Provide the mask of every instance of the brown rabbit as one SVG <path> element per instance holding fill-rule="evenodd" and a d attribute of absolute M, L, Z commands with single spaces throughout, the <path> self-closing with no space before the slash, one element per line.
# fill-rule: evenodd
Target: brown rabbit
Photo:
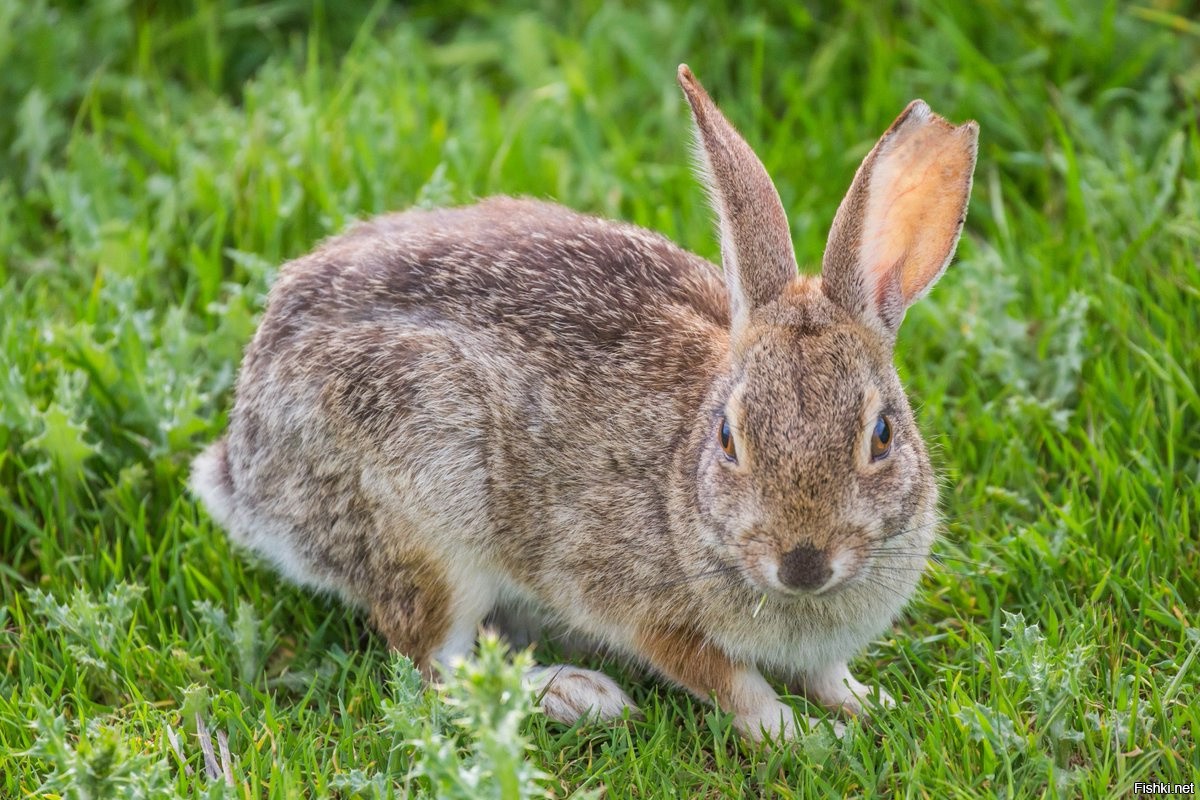
<path fill-rule="evenodd" d="M 938 522 L 935 477 L 893 363 L 893 344 L 905 310 L 941 276 L 955 249 L 966 211 L 976 153 L 977 125 L 950 125 L 918 100 L 908 106 L 863 162 L 834 220 L 820 277 L 799 275 L 784 210 L 765 169 L 684 65 L 677 76 L 694 114 L 702 172 L 719 218 L 723 271 L 645 229 L 582 215 L 553 204 L 501 197 L 463 208 L 400 213 L 365 222 L 283 267 L 242 366 L 227 435 L 195 460 L 192 485 L 217 522 L 294 581 L 335 592 L 368 610 L 375 628 L 424 669 L 471 653 L 479 624 L 490 614 L 529 617 L 617 651 L 729 712 L 744 736 L 795 735 L 801 727 L 759 670 L 777 675 L 829 708 L 859 713 L 868 699 L 891 700 L 851 678 L 846 662 L 892 622 L 916 586 Z M 596 671 L 554 666 L 530 673 L 548 715 L 568 723 L 588 713 L 611 719 L 633 704 L 611 679 Z"/>

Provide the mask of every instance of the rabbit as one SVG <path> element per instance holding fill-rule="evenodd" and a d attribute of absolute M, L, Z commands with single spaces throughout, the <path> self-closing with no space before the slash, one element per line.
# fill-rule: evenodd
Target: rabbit
<path fill-rule="evenodd" d="M 819 276 L 799 273 L 782 201 L 764 167 L 684 64 L 677 78 L 693 115 L 697 161 L 718 222 L 722 269 L 650 231 L 536 200 L 495 197 L 470 206 L 396 213 L 362 222 L 282 267 L 240 369 L 227 433 L 194 460 L 191 489 L 235 543 L 265 559 L 289 580 L 334 594 L 367 612 L 371 625 L 427 675 L 472 652 L 481 622 L 508 617 L 571 632 L 722 708 L 745 739 L 796 739 L 812 724 L 781 699 L 766 675 L 802 691 L 820 706 L 852 715 L 893 704 L 887 693 L 854 680 L 846 663 L 894 621 L 918 583 L 938 527 L 937 482 L 892 358 L 904 312 L 946 271 L 964 224 L 977 150 L 977 123 L 951 125 L 918 99 L 908 106 L 866 156 L 834 218 Z M 534 667 L 527 677 L 548 717 L 565 722 L 639 713 L 626 692 L 604 673 L 565 665 Z"/>

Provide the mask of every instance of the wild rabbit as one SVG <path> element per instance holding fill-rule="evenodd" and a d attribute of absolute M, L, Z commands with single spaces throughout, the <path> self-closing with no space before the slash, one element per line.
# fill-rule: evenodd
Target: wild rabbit
<path fill-rule="evenodd" d="M 801 727 L 762 674 L 775 674 L 826 707 L 859 713 L 870 696 L 887 705 L 890 697 L 851 678 L 846 661 L 891 624 L 918 582 L 938 521 L 935 477 L 893 363 L 893 345 L 905 312 L 946 270 L 965 217 L 977 147 L 977 124 L 950 125 L 918 100 L 907 107 L 864 160 L 833 222 L 820 276 L 798 275 L 786 214 L 765 168 L 684 65 L 677 75 L 695 119 L 700 167 L 719 220 L 723 271 L 654 233 L 538 201 L 498 197 L 467 207 L 386 215 L 358 225 L 283 267 L 241 368 L 227 434 L 195 460 L 192 485 L 217 523 L 293 581 L 327 590 L 363 607 L 388 642 L 425 669 L 471 653 L 479 624 L 494 611 L 534 617 L 619 652 L 732 714 L 738 731 L 750 738 L 795 735 Z M 549 716 L 569 723 L 586 714 L 612 718 L 633 704 L 610 677 L 575 667 L 540 668 L 530 674 Z"/>

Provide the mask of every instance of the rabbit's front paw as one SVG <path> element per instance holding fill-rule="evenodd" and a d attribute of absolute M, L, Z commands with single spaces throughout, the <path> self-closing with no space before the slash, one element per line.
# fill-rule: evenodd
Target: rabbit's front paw
<path fill-rule="evenodd" d="M 641 712 L 627 695 L 612 679 L 600 672 L 564 665 L 533 667 L 525 673 L 526 684 L 538 694 L 540 707 L 548 718 L 570 725 L 585 717 L 605 722 L 620 718 L 627 708 L 631 716 L 640 718 Z"/>
<path fill-rule="evenodd" d="M 811 699 L 830 709 L 844 712 L 854 716 L 863 716 L 867 714 L 872 702 L 885 709 L 894 707 L 897 703 L 883 688 L 867 686 L 858 681 L 851 676 L 846 665 L 842 663 L 833 666 L 826 670 L 808 675 L 803 683 L 804 693 Z"/>
<path fill-rule="evenodd" d="M 788 741 L 798 740 L 805 733 L 794 709 L 789 705 L 777 699 L 773 699 L 754 712 L 742 714 L 735 717 L 734 725 L 744 737 L 752 741 L 760 741 L 764 739 Z M 833 730 L 836 737 L 841 739 L 847 727 L 839 721 L 833 721 Z M 811 731 L 821 724 L 820 720 L 807 718 L 807 729 Z"/>

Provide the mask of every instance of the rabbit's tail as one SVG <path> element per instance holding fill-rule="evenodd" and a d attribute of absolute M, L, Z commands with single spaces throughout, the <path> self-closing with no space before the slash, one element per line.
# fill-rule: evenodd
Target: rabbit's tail
<path fill-rule="evenodd" d="M 229 528 L 235 509 L 233 490 L 228 461 L 226 439 L 222 438 L 211 445 L 195 458 L 192 464 L 190 486 L 194 495 L 200 499 L 213 519 L 224 527 Z"/>

